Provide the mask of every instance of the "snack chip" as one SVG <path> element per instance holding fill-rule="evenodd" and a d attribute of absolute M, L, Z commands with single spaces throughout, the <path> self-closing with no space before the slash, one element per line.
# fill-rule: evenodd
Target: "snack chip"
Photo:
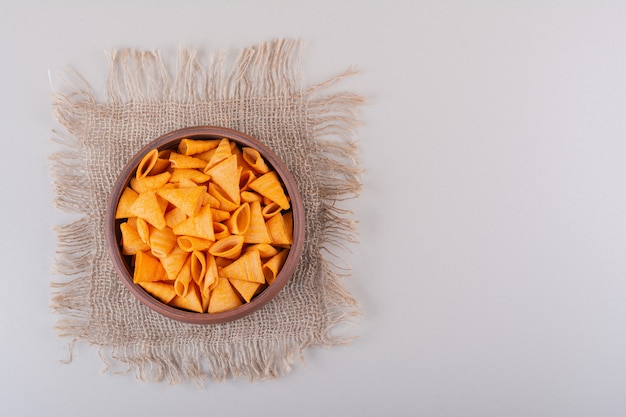
<path fill-rule="evenodd" d="M 218 282 L 218 278 L 219 274 L 216 261 L 214 256 L 210 254 L 207 254 L 206 259 L 206 271 L 202 285 L 202 294 L 204 298 L 208 300 L 210 295 L 210 291 L 214 289 Z"/>
<path fill-rule="evenodd" d="M 240 192 L 237 159 L 236 155 L 231 155 L 218 163 L 204 172 L 211 177 L 211 181 L 220 187 L 224 192 L 227 198 L 236 205 L 240 205 Z"/>
<path fill-rule="evenodd" d="M 202 153 L 210 150 L 216 148 L 219 144 L 221 140 L 198 140 L 182 139 L 178 146 L 178 152 L 184 155 L 194 155 Z"/>
<path fill-rule="evenodd" d="M 132 189 L 139 193 L 159 188 L 167 184 L 171 176 L 170 172 L 163 172 L 157 175 L 138 178 L 131 178 L 130 185 Z"/>
<path fill-rule="evenodd" d="M 279 250 L 276 247 L 266 243 L 260 243 L 258 244 L 251 245 L 246 248 L 246 251 L 255 250 L 259 252 L 261 259 L 265 259 L 270 258 L 277 254 Z"/>
<path fill-rule="evenodd" d="M 169 254 L 172 249 L 173 249 L 177 242 L 177 238 L 172 229 L 166 226 L 162 229 L 152 228 L 149 235 L 149 243 L 150 249 L 152 254 L 158 258 L 161 258 Z"/>
<path fill-rule="evenodd" d="M 213 224 L 215 240 L 220 240 L 230 235 L 230 232 L 228 228 L 225 224 L 218 222 L 213 221 Z"/>
<path fill-rule="evenodd" d="M 266 282 L 263 273 L 261 261 L 259 252 L 254 250 L 243 253 L 244 254 L 229 265 L 221 269 L 221 276 L 231 279 L 235 279 L 262 284 Z"/>
<path fill-rule="evenodd" d="M 120 196 L 114 217 L 120 222 L 120 247 L 123 255 L 132 257 L 133 281 L 158 300 L 173 307 L 190 311 L 209 314 L 227 311 L 249 302 L 257 295 L 274 282 L 284 264 L 293 240 L 293 225 L 289 198 L 277 174 L 255 148 L 241 147 L 226 138 L 214 140 L 183 139 L 176 150 L 151 150 L 142 158 L 134 175 Z"/>
<path fill-rule="evenodd" d="M 175 281 L 184 265 L 187 260 L 189 253 L 177 246 L 175 246 L 169 254 L 159 259 L 165 270 L 168 280 Z"/>
<path fill-rule="evenodd" d="M 139 179 L 143 178 L 149 175 L 156 163 L 158 159 L 158 155 L 159 153 L 157 149 L 153 149 L 147 153 L 142 159 L 139 163 L 136 172 L 136 178 Z"/>
<path fill-rule="evenodd" d="M 187 291 L 184 296 L 177 295 L 168 303 L 172 306 L 183 309 L 189 310 L 195 312 L 202 313 L 204 312 L 204 308 L 199 288 L 195 284 L 194 282 L 191 282 Z"/>
<path fill-rule="evenodd" d="M 249 227 L 251 218 L 250 207 L 249 203 L 244 203 L 237 208 L 226 220 L 225 218 L 225 224 L 228 228 L 231 234 L 244 235 L 247 231 Z"/>
<path fill-rule="evenodd" d="M 255 294 L 258 289 L 261 285 L 260 283 L 252 282 L 243 280 L 235 279 L 229 279 L 230 283 L 237 292 L 243 297 L 246 302 L 250 302 L 252 298 Z"/>
<path fill-rule="evenodd" d="M 286 259 L 288 252 L 287 250 L 282 250 L 272 257 L 265 263 L 262 265 L 262 269 L 265 279 L 268 284 L 272 284 L 275 280 Z"/>
<path fill-rule="evenodd" d="M 125 222 L 120 224 L 120 228 L 122 237 L 122 253 L 125 255 L 134 255 L 140 251 L 150 251 L 150 246 L 143 240 L 142 240 L 136 228 L 132 227 L 129 222 Z"/>
<path fill-rule="evenodd" d="M 206 165 L 205 161 L 199 159 L 192 156 L 184 155 L 174 152 L 172 152 L 169 157 L 169 160 L 173 168 L 200 169 L 204 168 Z"/>
<path fill-rule="evenodd" d="M 269 168 L 260 154 L 257 150 L 249 147 L 244 147 L 242 151 L 244 161 L 258 174 L 264 174 L 269 172 L 270 170 Z"/>
<path fill-rule="evenodd" d="M 179 297 L 185 297 L 189 289 L 189 286 L 192 281 L 191 266 L 191 257 L 187 257 L 175 280 L 174 285 L 174 289 L 176 293 Z"/>
<path fill-rule="evenodd" d="M 214 256 L 222 258 L 231 259 L 237 259 L 240 255 L 242 251 L 244 241 L 244 237 L 240 235 L 230 235 L 226 237 L 215 242 L 209 249 L 209 253 Z"/>
<path fill-rule="evenodd" d="M 292 244 L 292 238 L 291 231 L 289 226 L 288 221 L 281 213 L 277 213 L 266 221 L 266 225 L 271 238 L 271 244 L 279 246 L 287 246 Z"/>
<path fill-rule="evenodd" d="M 174 206 L 182 210 L 185 215 L 192 216 L 196 214 L 202 204 L 203 196 L 206 191 L 206 186 L 191 186 L 193 187 L 171 188 L 165 188 L 163 187 L 156 190 L 157 195 L 166 200 Z"/>
<path fill-rule="evenodd" d="M 146 252 L 138 251 L 135 257 L 134 275 L 133 279 L 135 283 L 150 281 L 162 281 L 167 279 L 167 275 L 162 265 L 156 257 L 154 257 Z"/>
<path fill-rule="evenodd" d="M 139 282 L 138 284 L 145 290 L 160 301 L 167 304 L 171 302 L 176 296 L 173 285 L 172 284 L 160 281 L 154 282 Z"/>
<path fill-rule="evenodd" d="M 163 209 L 157 198 L 156 192 L 153 190 L 149 190 L 139 194 L 136 200 L 130 208 L 131 213 L 135 216 L 143 219 L 158 229 L 163 229 L 166 225 Z"/>
<path fill-rule="evenodd" d="M 255 180 L 249 184 L 249 187 L 263 196 L 278 204 L 283 210 L 288 210 L 290 206 L 288 199 L 281 184 L 277 174 L 275 171 L 270 171 Z"/>
<path fill-rule="evenodd" d="M 243 303 L 234 290 L 228 279 L 219 277 L 218 279 L 218 283 L 211 293 L 208 308 L 208 313 L 216 313 L 230 310 L 243 304 Z"/>
<path fill-rule="evenodd" d="M 196 184 L 204 183 L 210 181 L 210 176 L 196 169 L 176 168 L 178 169 L 173 169 L 171 173 L 170 182 L 175 183 L 179 183 L 183 180 L 189 180 Z"/>
<path fill-rule="evenodd" d="M 177 235 L 186 235 L 214 241 L 213 220 L 211 214 L 210 206 L 203 206 L 196 215 L 188 218 L 174 227 L 173 232 Z"/>
<path fill-rule="evenodd" d="M 205 172 L 223 160 L 231 156 L 232 154 L 230 142 L 225 138 L 219 141 L 219 145 L 211 153 L 208 162 L 204 168 Z"/>
<path fill-rule="evenodd" d="M 119 219 L 133 217 L 134 215 L 131 209 L 139 194 L 130 187 L 126 187 L 122 193 L 119 200 L 115 215 L 115 219 Z"/>
<path fill-rule="evenodd" d="M 264 218 L 263 218 L 261 206 L 259 201 L 253 201 L 250 205 L 250 218 L 248 227 L 244 234 L 244 243 L 261 244 L 268 244 L 272 242 L 271 236 L 269 234 Z"/>
<path fill-rule="evenodd" d="M 177 238 L 177 243 L 180 248 L 185 251 L 188 252 L 207 250 L 214 242 L 210 240 L 195 237 L 191 236 L 181 236 Z"/>

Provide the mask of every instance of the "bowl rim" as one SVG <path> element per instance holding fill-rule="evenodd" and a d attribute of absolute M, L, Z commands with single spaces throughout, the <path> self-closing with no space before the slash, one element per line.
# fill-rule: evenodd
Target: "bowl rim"
<path fill-rule="evenodd" d="M 260 141 L 247 134 L 230 128 L 208 125 L 201 125 L 178 129 L 164 134 L 146 144 L 128 161 L 120 172 L 110 192 L 105 213 L 105 235 L 108 252 L 118 276 L 127 289 L 141 302 L 154 311 L 166 317 L 182 322 L 193 324 L 216 324 L 229 322 L 246 316 L 260 309 L 278 294 L 294 274 L 302 255 L 305 238 L 305 213 L 303 201 L 296 182 L 287 166 L 273 151 Z M 115 220 L 115 213 L 121 193 L 128 184 L 140 161 L 147 152 L 155 148 L 164 149 L 174 149 L 181 140 L 186 138 L 193 139 L 213 139 L 226 138 L 234 141 L 241 145 L 255 148 L 275 170 L 283 183 L 289 196 L 293 215 L 293 242 L 286 260 L 275 281 L 255 297 L 251 302 L 221 313 L 198 313 L 172 307 L 156 299 L 133 281 L 132 273 L 119 248 L 119 220 Z"/>

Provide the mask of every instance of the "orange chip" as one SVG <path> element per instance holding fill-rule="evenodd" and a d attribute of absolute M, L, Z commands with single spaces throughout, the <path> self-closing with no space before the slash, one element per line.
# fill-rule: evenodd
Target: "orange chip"
<path fill-rule="evenodd" d="M 214 222 L 218 222 L 220 223 L 230 218 L 231 214 L 227 211 L 222 210 L 218 209 L 212 209 L 211 211 L 212 215 L 212 218 Z"/>
<path fill-rule="evenodd" d="M 187 257 L 174 282 L 174 289 L 176 293 L 180 297 L 185 297 L 189 289 L 190 284 L 193 280 L 191 273 L 191 257 Z"/>
<path fill-rule="evenodd" d="M 160 258 L 166 256 L 173 249 L 176 244 L 176 236 L 173 232 L 172 229 L 166 226 L 162 229 L 153 228 L 150 230 L 149 243 L 151 249 L 151 253 L 155 256 Z"/>
<path fill-rule="evenodd" d="M 234 260 L 223 257 L 220 257 L 216 256 L 215 258 L 217 267 L 219 273 L 225 267 L 231 264 L 233 261 Z"/>
<path fill-rule="evenodd" d="M 209 303 L 210 299 L 210 294 L 209 296 L 205 296 L 202 292 L 202 289 L 200 289 L 200 293 L 202 306 L 202 311 L 206 313 L 208 310 Z"/>
<path fill-rule="evenodd" d="M 281 212 L 281 207 L 276 203 L 272 202 L 262 207 L 262 214 L 265 220 L 266 220 Z"/>
<path fill-rule="evenodd" d="M 222 223 L 216 222 L 213 223 L 213 224 L 215 240 L 220 240 L 230 235 L 230 231 L 228 230 L 227 226 Z"/>
<path fill-rule="evenodd" d="M 190 156 L 184 155 L 174 152 L 172 152 L 169 157 L 169 160 L 172 168 L 195 169 L 204 169 L 207 163 L 201 159 Z"/>
<path fill-rule="evenodd" d="M 187 252 L 200 251 L 206 250 L 215 243 L 213 241 L 209 240 L 191 236 L 179 236 L 177 239 L 177 243 L 179 247 L 183 250 Z"/>
<path fill-rule="evenodd" d="M 230 235 L 226 237 L 215 242 L 209 249 L 209 253 L 214 256 L 223 258 L 234 259 L 238 258 L 241 253 L 243 245 L 244 238 L 240 235 Z"/>
<path fill-rule="evenodd" d="M 194 282 L 190 282 L 188 290 L 183 297 L 178 295 L 171 300 L 169 304 L 174 307 L 200 313 L 203 313 L 204 311 L 201 295 L 198 286 Z"/>
<path fill-rule="evenodd" d="M 284 264 L 284 263 L 290 250 L 284 249 L 276 255 L 271 258 L 265 263 L 262 266 L 263 273 L 267 283 L 271 285 L 275 281 L 280 270 Z"/>
<path fill-rule="evenodd" d="M 211 177 L 211 181 L 220 187 L 224 192 L 228 199 L 238 205 L 240 202 L 239 174 L 236 155 L 231 155 L 205 171 L 203 171 Z"/>
<path fill-rule="evenodd" d="M 242 170 L 242 171 L 239 177 L 239 187 L 240 191 L 243 191 L 248 189 L 249 188 L 249 184 L 258 178 L 256 176 L 252 170 Z"/>
<path fill-rule="evenodd" d="M 192 251 L 190 258 L 190 270 L 192 279 L 198 284 L 200 285 L 206 273 L 206 258 L 204 252 L 200 251 Z"/>
<path fill-rule="evenodd" d="M 208 151 L 215 148 L 220 144 L 220 140 L 204 140 L 182 139 L 178 146 L 178 152 L 184 155 L 194 155 Z"/>
<path fill-rule="evenodd" d="M 282 213 L 278 213 L 266 221 L 267 228 L 272 240 L 271 244 L 280 245 L 291 245 L 293 241 L 291 232 L 292 228 L 281 214 Z M 290 216 L 286 218 L 290 221 Z"/>
<path fill-rule="evenodd" d="M 180 207 L 187 216 L 194 216 L 199 209 L 203 200 L 203 196 L 206 191 L 206 186 L 192 186 L 194 187 L 176 188 L 160 188 L 156 190 L 158 195 L 169 202 L 176 207 Z"/>
<path fill-rule="evenodd" d="M 211 291 L 208 312 L 211 313 L 217 313 L 230 310 L 243 304 L 230 284 L 228 279 L 219 277 L 217 286 Z"/>
<path fill-rule="evenodd" d="M 219 209 L 220 207 L 220 201 L 215 197 L 207 192 L 207 193 L 204 194 L 203 199 L 203 205 L 208 205 L 212 207 L 210 208 Z"/>
<path fill-rule="evenodd" d="M 255 251 L 248 251 L 229 265 L 223 268 L 220 275 L 226 278 L 232 279 L 236 279 L 253 282 L 261 284 L 265 283 L 265 278 L 263 274 L 261 261 L 259 252 Z"/>
<path fill-rule="evenodd" d="M 128 222 L 120 223 L 120 228 L 122 237 L 121 241 L 122 249 L 122 253 L 125 255 L 134 255 L 140 251 L 149 251 L 150 247 L 142 240 L 138 233 L 136 229 L 131 226 Z"/>
<path fill-rule="evenodd" d="M 272 241 L 263 217 L 260 202 L 255 201 L 250 204 L 250 217 L 249 226 L 244 235 L 244 243 L 271 243 Z"/>
<path fill-rule="evenodd" d="M 211 210 L 209 206 L 203 206 L 195 216 L 190 217 L 173 228 L 174 233 L 178 235 L 184 235 L 202 238 L 208 240 L 214 240 L 213 223 L 211 214 Z"/>
<path fill-rule="evenodd" d="M 234 279 L 229 279 L 230 283 L 239 294 L 248 304 L 256 293 L 257 290 L 261 284 L 259 283 L 242 280 Z"/>
<path fill-rule="evenodd" d="M 138 165 L 136 172 L 136 178 L 140 179 L 148 176 L 155 165 L 158 159 L 158 149 L 153 149 L 146 154 L 141 160 Z"/>
<path fill-rule="evenodd" d="M 140 193 L 150 190 L 153 190 L 164 186 L 169 180 L 172 175 L 168 172 L 164 172 L 157 175 L 144 177 L 140 178 L 131 178 L 130 183 L 131 188 L 137 192 Z"/>
<path fill-rule="evenodd" d="M 159 159 L 164 159 L 168 161 L 168 166 L 169 164 L 169 157 L 172 152 L 175 152 L 171 149 L 164 149 L 160 151 L 159 152 Z"/>
<path fill-rule="evenodd" d="M 130 226 L 136 229 L 137 227 L 137 217 L 133 216 L 134 217 L 129 217 L 126 221 Z"/>
<path fill-rule="evenodd" d="M 215 148 L 204 152 L 192 155 L 196 158 L 199 159 L 200 159 L 206 162 L 206 163 L 210 163 L 209 162 L 215 153 L 216 149 L 217 148 Z"/>
<path fill-rule="evenodd" d="M 186 261 L 189 255 L 189 253 L 185 251 L 178 247 L 174 247 L 169 254 L 159 259 L 164 269 L 165 269 L 168 280 L 175 280 L 180 272 Z"/>
<path fill-rule="evenodd" d="M 285 210 L 290 208 L 290 204 L 276 172 L 274 171 L 270 171 L 249 184 L 249 187 L 253 190 L 275 202 L 283 209 Z"/>
<path fill-rule="evenodd" d="M 207 164 L 206 163 L 205 172 L 209 169 L 217 164 L 223 160 L 231 156 L 232 154 L 231 147 L 231 143 L 225 138 L 221 139 L 216 149 L 212 153 L 211 157 Z"/>
<path fill-rule="evenodd" d="M 244 159 L 242 150 L 233 142 L 234 146 L 231 147 L 231 152 L 237 156 L 237 162 L 239 167 L 241 167 L 242 171 L 249 171 L 253 172 L 253 170 L 252 169 Z"/>
<path fill-rule="evenodd" d="M 136 229 L 138 234 L 142 241 L 149 245 L 150 233 L 150 225 L 142 218 L 134 217 L 135 221 L 135 227 Z"/>
<path fill-rule="evenodd" d="M 166 280 L 167 276 L 165 271 L 159 260 L 146 252 L 140 251 L 135 256 L 135 264 L 133 280 L 136 283 L 150 281 L 159 281 Z"/>
<path fill-rule="evenodd" d="M 118 202 L 117 208 L 115 214 L 115 219 L 119 219 L 133 217 L 134 215 L 132 212 L 131 208 L 133 204 L 136 200 L 139 194 L 130 187 L 126 187 L 122 193 Z"/>
<path fill-rule="evenodd" d="M 216 198 L 219 202 L 219 209 L 226 211 L 231 212 L 237 209 L 239 205 L 230 200 L 224 191 L 216 183 L 210 182 L 208 187 L 208 191 L 210 195 Z"/>
<path fill-rule="evenodd" d="M 241 202 L 244 202 L 251 203 L 255 201 L 260 202 L 262 201 L 262 196 L 261 196 L 255 192 L 247 191 L 242 191 L 240 194 Z"/>
<path fill-rule="evenodd" d="M 293 243 L 293 211 L 289 211 L 283 214 L 283 221 L 284 229 L 289 241 L 290 241 L 289 246 Z"/>
<path fill-rule="evenodd" d="M 179 224 L 183 221 L 187 219 L 187 216 L 181 208 L 177 207 L 173 207 L 164 214 L 165 221 L 167 226 L 171 228 Z"/>
<path fill-rule="evenodd" d="M 131 210 L 134 215 L 143 219 L 158 229 L 163 229 L 166 225 L 162 204 L 158 201 L 156 193 L 154 190 L 151 190 L 140 193 L 131 208 Z"/>
<path fill-rule="evenodd" d="M 243 158 L 247 163 L 256 173 L 261 175 L 268 173 L 270 169 L 263 158 L 257 150 L 249 147 L 242 148 Z"/>
<path fill-rule="evenodd" d="M 170 302 L 176 295 L 174 288 L 172 284 L 160 281 L 154 282 L 140 282 L 138 283 L 145 291 L 149 293 L 154 297 L 166 304 Z"/>
<path fill-rule="evenodd" d="M 160 155 L 155 164 L 150 172 L 150 175 L 158 175 L 164 172 L 168 169 L 170 165 L 169 158 L 161 158 Z M 158 154 L 161 155 L 161 153 Z"/>
<path fill-rule="evenodd" d="M 258 251 L 261 258 L 264 259 L 270 258 L 276 255 L 280 251 L 275 247 L 266 243 L 261 243 L 259 244 L 254 244 L 246 247 L 245 251 L 253 250 Z"/>
<path fill-rule="evenodd" d="M 196 184 L 204 183 L 210 180 L 210 176 L 196 169 L 189 169 L 177 168 L 172 171 L 170 180 L 169 181 L 173 183 L 178 183 L 184 180 L 190 180 Z"/>
<path fill-rule="evenodd" d="M 250 215 L 250 206 L 248 203 L 244 203 L 236 210 L 232 214 L 227 220 L 226 218 L 225 224 L 228 228 L 231 234 L 245 234 L 249 227 L 251 218 Z"/>
<path fill-rule="evenodd" d="M 218 282 L 218 272 L 216 260 L 214 256 L 207 254 L 206 259 L 206 272 L 203 280 L 202 287 L 202 293 L 203 297 L 208 298 L 210 294 L 210 292 L 214 289 Z"/>
<path fill-rule="evenodd" d="M 178 187 L 167 187 L 170 188 L 189 188 L 197 186 L 198 184 L 188 178 L 181 178 L 179 182 L 178 183 Z M 174 185 L 171 183 L 167 185 Z"/>

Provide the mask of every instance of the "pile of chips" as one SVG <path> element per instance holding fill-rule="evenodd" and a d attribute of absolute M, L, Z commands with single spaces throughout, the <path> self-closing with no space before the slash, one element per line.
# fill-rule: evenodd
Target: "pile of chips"
<path fill-rule="evenodd" d="M 224 138 L 207 140 L 183 139 L 176 150 L 151 150 L 141 159 L 135 174 L 120 196 L 115 215 L 119 222 L 122 255 L 132 257 L 133 281 L 158 300 L 173 307 L 200 313 L 215 313 L 227 311 L 249 302 L 257 295 L 274 282 L 286 259 L 293 240 L 293 221 L 289 197 L 277 173 L 253 147 L 242 147 L 233 141 Z"/>

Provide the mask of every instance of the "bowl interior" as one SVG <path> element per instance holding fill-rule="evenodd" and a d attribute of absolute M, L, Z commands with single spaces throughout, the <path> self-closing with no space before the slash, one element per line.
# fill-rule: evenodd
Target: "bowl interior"
<path fill-rule="evenodd" d="M 267 147 L 255 139 L 241 132 L 226 128 L 211 126 L 199 126 L 182 129 L 163 135 L 145 146 L 128 162 L 120 174 L 111 191 L 107 208 L 105 225 L 107 245 L 112 262 L 126 288 L 143 303 L 153 310 L 171 319 L 194 324 L 212 324 L 232 321 L 252 313 L 267 304 L 284 286 L 292 276 L 299 262 L 304 244 L 304 208 L 296 182 L 283 162 Z M 179 309 L 165 304 L 153 297 L 134 282 L 130 256 L 122 255 L 120 245 L 121 234 L 119 226 L 122 220 L 115 220 L 115 213 L 120 196 L 134 175 L 140 161 L 147 152 L 155 148 L 161 150 L 176 149 L 180 141 L 185 138 L 192 139 L 217 139 L 226 138 L 235 142 L 240 146 L 252 147 L 258 151 L 279 176 L 290 199 L 293 221 L 293 242 L 286 260 L 274 282 L 249 302 L 231 310 L 219 313 L 200 313 Z"/>

